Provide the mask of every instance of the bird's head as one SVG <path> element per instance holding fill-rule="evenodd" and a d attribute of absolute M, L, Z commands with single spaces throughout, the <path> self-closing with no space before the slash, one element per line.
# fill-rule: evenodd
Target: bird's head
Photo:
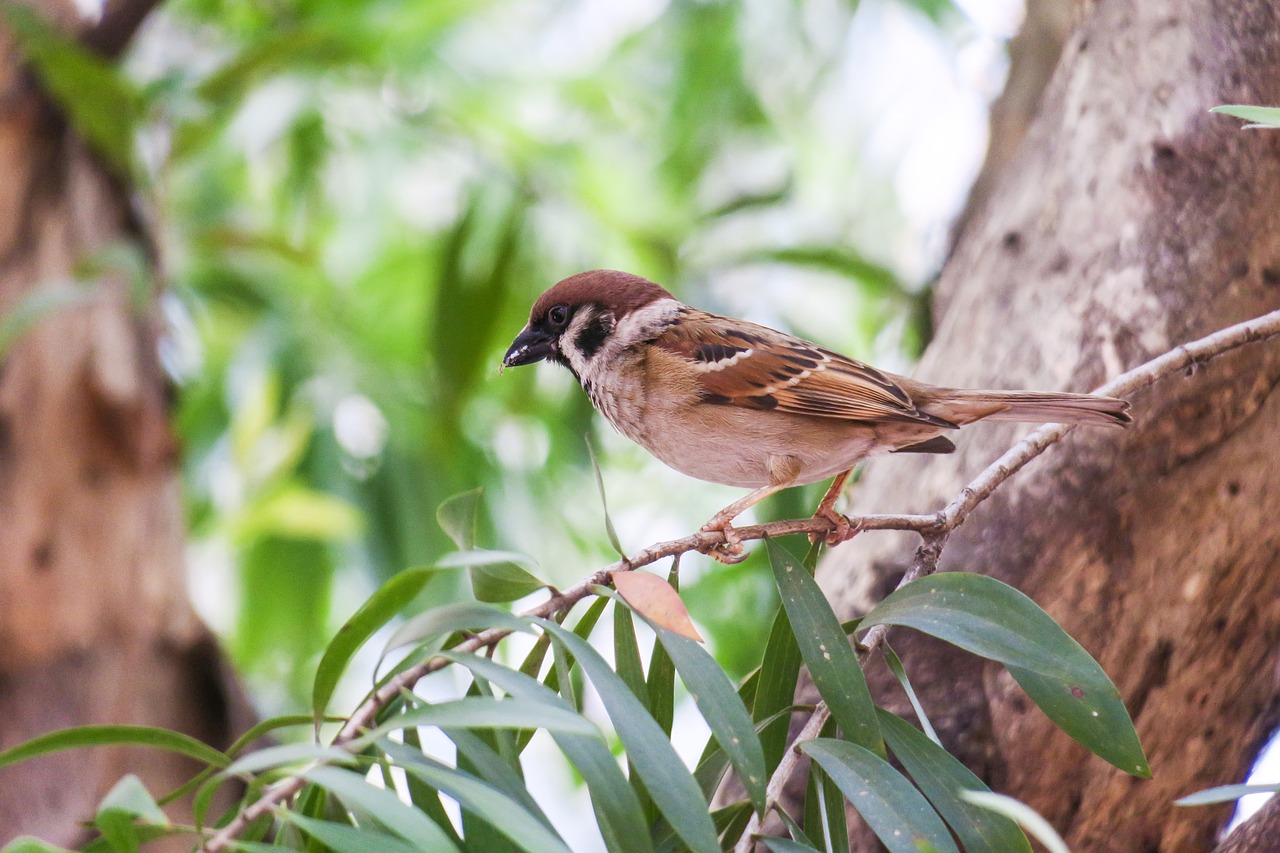
<path fill-rule="evenodd" d="M 513 367 L 548 360 L 567 365 L 577 373 L 612 339 L 622 323 L 659 300 L 669 300 L 673 308 L 676 304 L 672 295 L 663 287 L 639 276 L 612 270 L 592 270 L 566 278 L 545 291 L 532 306 L 528 323 L 511 344 L 502 361 L 503 367 Z M 638 324 L 633 334 L 649 334 L 648 324 Z"/>

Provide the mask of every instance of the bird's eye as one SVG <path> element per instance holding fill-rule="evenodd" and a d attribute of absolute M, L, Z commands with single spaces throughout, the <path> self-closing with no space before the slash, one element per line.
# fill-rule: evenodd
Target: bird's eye
<path fill-rule="evenodd" d="M 558 305 L 551 308 L 548 313 L 548 318 L 553 325 L 558 327 L 562 327 L 566 325 L 569 319 L 569 310 L 566 306 Z"/>

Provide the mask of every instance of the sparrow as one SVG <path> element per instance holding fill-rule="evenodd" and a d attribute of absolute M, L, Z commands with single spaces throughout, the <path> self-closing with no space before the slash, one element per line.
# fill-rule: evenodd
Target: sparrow
<path fill-rule="evenodd" d="M 1131 422 L 1126 400 L 1075 393 L 954 389 L 931 385 L 881 370 L 802 339 L 754 323 L 713 314 L 683 304 L 662 286 L 639 276 L 612 270 L 592 270 L 568 277 L 546 290 L 533 304 L 528 322 L 504 354 L 504 368 L 546 360 L 568 367 L 599 412 L 619 431 L 675 470 L 699 479 L 753 490 L 716 513 L 701 529 L 722 532 L 725 541 L 706 550 L 721 562 L 738 562 L 745 555 L 731 523 L 743 511 L 781 489 L 835 478 L 814 514 L 832 524 L 827 544 L 836 544 L 857 532 L 833 507 L 854 467 L 866 457 L 888 453 L 951 453 L 956 447 L 945 434 L 979 420 L 1064 423 L 1123 427 Z"/>

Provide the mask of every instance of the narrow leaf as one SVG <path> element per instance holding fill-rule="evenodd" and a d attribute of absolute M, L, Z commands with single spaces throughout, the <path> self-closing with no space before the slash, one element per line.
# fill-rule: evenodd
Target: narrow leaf
<path fill-rule="evenodd" d="M 615 551 L 621 558 L 625 559 L 626 555 L 610 517 L 602 474 L 589 433 L 584 438 L 594 473 L 603 512 L 606 532 L 608 538 Z"/>
<path fill-rule="evenodd" d="M 198 761 L 218 767 L 226 767 L 230 762 L 226 755 L 187 735 L 165 729 L 137 726 L 114 726 L 92 725 L 65 729 L 39 736 L 0 753 L 0 768 L 42 755 L 73 748 L 108 745 L 123 745 L 152 747 L 186 755 Z"/>
<path fill-rule="evenodd" d="M 306 779 L 324 788 L 349 805 L 364 810 L 387 829 L 415 845 L 434 850 L 453 851 L 457 849 L 444 831 L 421 812 L 401 802 L 394 792 L 371 784 L 361 775 L 345 770 L 329 767 L 319 767 L 307 771 L 303 774 Z"/>
<path fill-rule="evenodd" d="M 465 809 L 479 817 L 522 848 L 537 853 L 570 853 L 569 849 L 554 831 L 505 793 L 475 777 L 432 760 L 412 749 L 385 739 L 378 746 L 396 761 L 400 767 L 453 798 Z"/>
<path fill-rule="evenodd" d="M 594 724 L 570 710 L 542 703 L 486 697 L 469 697 L 463 699 L 419 706 L 391 718 L 374 730 L 355 741 L 357 749 L 384 737 L 391 732 L 411 727 L 424 726 L 466 728 L 544 729 L 557 732 L 603 738 Z"/>
<path fill-rule="evenodd" d="M 115 783 L 102 800 L 98 808 L 98 815 L 110 811 L 122 812 L 132 818 L 138 818 L 146 822 L 163 826 L 169 826 L 168 818 L 136 775 L 128 774 Z"/>
<path fill-rule="evenodd" d="M 356 759 L 349 751 L 340 748 L 311 743 L 296 743 L 265 748 L 252 752 L 236 761 L 222 772 L 228 776 L 258 773 L 265 770 L 311 761 L 335 764 L 353 763 Z"/>
<path fill-rule="evenodd" d="M 1280 783 L 1270 783 L 1266 784 L 1238 784 L 1219 786 L 1203 790 L 1181 798 L 1175 801 L 1175 805 L 1182 806 L 1197 806 L 1210 805 L 1234 801 L 1245 796 L 1257 794 L 1268 794 L 1280 792 Z"/>
<path fill-rule="evenodd" d="M 907 626 L 928 633 L 981 656 L 1003 663 L 1045 713 L 1070 736 L 1118 768 L 1142 778 L 1151 773 L 1130 717 L 1114 685 L 1094 659 L 1027 596 L 994 578 L 968 573 L 948 572 L 918 579 L 887 596 L 862 622 L 862 629 L 878 624 Z"/>
<path fill-rule="evenodd" d="M 438 524 L 455 543 L 459 549 L 466 551 L 474 547 L 476 522 L 483 492 L 480 487 L 451 497 L 442 502 L 437 509 L 436 515 Z"/>
<path fill-rule="evenodd" d="M 665 628 L 653 625 L 658 639 L 673 661 L 676 669 L 716 739 L 732 763 L 757 813 L 763 815 L 765 808 L 765 787 L 768 781 L 763 752 L 750 715 L 728 677 L 708 652 L 695 642 Z"/>
<path fill-rule="evenodd" d="M 547 587 L 546 583 L 511 561 L 489 564 L 472 567 L 469 572 L 473 593 L 478 601 L 491 603 L 505 603 L 515 601 Z"/>
<path fill-rule="evenodd" d="M 1030 845 L 1015 823 L 993 812 L 977 807 L 961 798 L 962 791 L 989 791 L 988 787 L 973 773 L 944 749 L 900 717 L 877 708 L 882 732 L 893 754 L 920 790 L 953 830 L 963 849 L 970 851 L 1000 851 L 1004 853 L 1031 853 Z"/>
<path fill-rule="evenodd" d="M 882 654 L 887 665 L 891 672 L 903 688 L 926 736 L 937 745 L 941 746 L 941 742 L 928 717 L 908 677 L 903 663 L 896 653 L 885 640 L 881 645 Z"/>
<path fill-rule="evenodd" d="M 816 686 L 846 738 L 878 754 L 884 754 L 884 746 L 878 729 L 874 706 L 860 664 L 829 603 L 814 579 L 798 560 L 773 540 L 767 540 L 767 547 L 776 582 L 800 652 Z"/>
<path fill-rule="evenodd" d="M 19 836 L 0 848 L 0 853 L 72 853 L 65 849 L 48 843 L 32 836 Z"/>
<path fill-rule="evenodd" d="M 401 646 L 444 637 L 458 631 L 494 628 L 511 631 L 527 631 L 529 626 L 527 621 L 504 610 L 485 604 L 476 604 L 468 602 L 458 602 L 431 609 L 409 620 L 397 630 L 387 642 L 384 653 Z"/>
<path fill-rule="evenodd" d="M 1243 119 L 1251 123 L 1243 126 L 1247 129 L 1262 128 L 1280 128 L 1280 108 L 1244 105 L 1224 105 L 1212 108 L 1210 112 L 1223 114 Z"/>
<path fill-rule="evenodd" d="M 639 802 L 608 748 L 599 739 L 553 733 L 552 737 L 586 782 L 600 829 L 608 850 L 629 853 L 651 853 L 652 847 Z M 479 656 L 446 652 L 444 656 L 459 663 L 516 698 L 534 700 L 568 709 L 570 705 L 552 689 L 521 673 Z M 607 603 L 607 599 L 600 599 L 599 603 Z M 599 613 L 593 605 L 592 612 Z"/>
<path fill-rule="evenodd" d="M 802 659 L 785 607 L 779 606 L 765 649 L 757 681 L 752 707 L 753 718 L 757 723 L 774 717 L 792 706 Z M 761 730 L 760 737 L 765 756 L 768 773 L 772 774 L 777 767 L 787 747 L 790 714 L 785 714 L 785 719 Z"/>
<path fill-rule="evenodd" d="M 758 836 L 759 842 L 775 853 L 822 853 L 810 845 L 783 838 Z"/>
<path fill-rule="evenodd" d="M 650 796 L 676 832 L 695 853 L 717 853 L 720 846 L 700 790 L 665 735 L 640 702 L 589 643 L 552 622 L 539 618 L 538 624 L 553 635 L 553 640 L 569 649 L 594 685 L 625 747 L 632 766 L 641 777 Z"/>
<path fill-rule="evenodd" d="M 376 632 L 413 600 L 430 580 L 439 573 L 436 567 L 406 569 L 385 582 L 347 621 L 339 630 L 326 649 L 318 666 L 312 689 L 312 712 L 317 718 L 322 716 L 328 705 L 339 679 L 357 650 Z"/>
<path fill-rule="evenodd" d="M 420 853 L 422 847 L 389 835 L 369 829 L 307 817 L 287 809 L 279 811 L 280 818 L 295 826 L 336 853 Z"/>
<path fill-rule="evenodd" d="M 688 611 L 676 590 L 663 579 L 651 573 L 640 571 L 614 572 L 612 579 L 614 587 L 630 607 L 651 623 L 695 642 L 702 642 L 702 638 L 692 623 Z"/>
<path fill-rule="evenodd" d="M 1028 806 L 1011 797 L 987 791 L 962 791 L 961 796 L 966 800 L 981 807 L 986 808 L 1018 823 L 1051 853 L 1071 853 L 1061 837 L 1044 818 Z"/>
<path fill-rule="evenodd" d="M 918 842 L 922 841 L 945 853 L 959 853 L 944 823 L 922 795 L 884 759 L 854 743 L 823 738 L 805 742 L 799 745 L 833 780 L 881 841 L 893 853 L 918 853 Z"/>

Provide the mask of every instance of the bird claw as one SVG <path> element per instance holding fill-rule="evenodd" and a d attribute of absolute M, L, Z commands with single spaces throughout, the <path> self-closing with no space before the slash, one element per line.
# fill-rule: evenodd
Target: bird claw
<path fill-rule="evenodd" d="M 712 519 L 699 530 L 703 533 L 718 532 L 723 534 L 725 540 L 721 543 L 714 543 L 703 545 L 698 547 L 699 552 L 705 554 L 718 562 L 728 565 L 737 564 L 746 559 L 746 555 L 743 544 L 736 531 L 730 524 L 731 519 Z"/>
<path fill-rule="evenodd" d="M 827 506 L 820 506 L 813 516 L 831 522 L 832 528 L 825 536 L 825 543 L 829 548 L 851 539 L 860 532 L 860 528 L 844 515 Z M 810 543 L 815 542 L 821 534 L 814 533 L 809 535 Z"/>

